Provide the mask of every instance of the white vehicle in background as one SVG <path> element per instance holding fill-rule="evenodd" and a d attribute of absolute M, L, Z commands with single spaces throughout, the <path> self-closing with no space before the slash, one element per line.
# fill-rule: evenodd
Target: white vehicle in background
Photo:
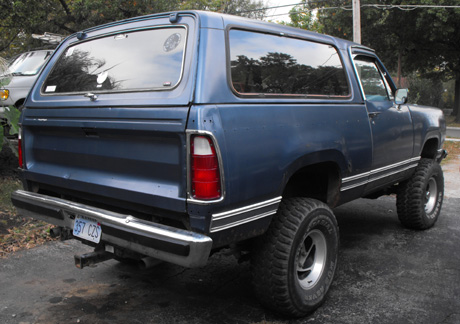
<path fill-rule="evenodd" d="M 0 76 L 0 122 L 5 125 L 5 108 L 12 105 L 21 110 L 23 104 L 39 73 L 44 64 L 54 51 L 52 50 L 35 50 L 23 53 L 18 56 L 9 63 L 7 71 Z"/>
<path fill-rule="evenodd" d="M 1 92 L 2 106 L 7 106 L 14 105 L 17 109 L 21 106 L 29 92 L 35 81 L 41 68 L 54 51 L 52 50 L 39 50 L 23 53 L 16 57 L 8 66 L 7 74 L 2 75 L 0 80 L 2 87 Z"/>

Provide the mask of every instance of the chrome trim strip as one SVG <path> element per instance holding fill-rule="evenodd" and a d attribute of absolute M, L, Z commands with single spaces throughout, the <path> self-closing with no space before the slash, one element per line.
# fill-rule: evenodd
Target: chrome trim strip
<path fill-rule="evenodd" d="M 353 55 L 352 51 L 355 46 L 352 46 L 348 48 L 348 52 L 350 60 L 352 64 L 355 75 L 355 78 L 358 82 L 358 84 L 361 95 L 362 100 L 366 101 L 366 97 L 362 83 L 358 73 L 358 71 L 355 64 Z"/>
<path fill-rule="evenodd" d="M 357 187 L 366 185 L 368 183 L 367 179 L 366 181 L 361 182 L 351 185 L 344 187 L 343 186 L 340 190 L 341 192 L 349 190 Z"/>
<path fill-rule="evenodd" d="M 215 232 L 226 229 L 243 224 L 262 218 L 275 214 L 277 212 L 278 206 L 282 199 L 282 196 L 254 204 L 220 213 L 214 214 L 212 216 L 210 227 L 210 233 Z M 229 220 L 229 222 L 221 225 L 217 225 L 215 223 L 223 220 Z M 239 218 L 233 221 L 231 220 L 232 216 L 237 218 L 239 216 L 244 217 L 243 219 Z M 263 211 L 264 207 L 265 208 L 271 208 L 268 210 Z M 251 213 L 259 211 L 259 213 L 253 214 Z"/>
<path fill-rule="evenodd" d="M 387 176 L 395 175 L 396 174 L 400 172 L 403 172 L 412 168 L 414 168 L 419 164 L 415 164 L 402 168 L 404 169 L 399 169 L 390 173 L 386 173 L 377 177 L 369 179 L 369 183 L 375 181 L 379 180 Z"/>
<path fill-rule="evenodd" d="M 247 223 L 266 217 L 276 214 L 277 210 L 277 209 L 270 211 L 262 214 L 251 217 L 232 223 L 226 225 L 218 226 L 216 227 L 211 229 L 210 232 L 212 233 L 224 230 L 233 227 Z"/>
<path fill-rule="evenodd" d="M 351 181 L 367 177 L 370 175 L 370 172 L 366 172 L 361 174 L 360 174 L 345 178 L 342 179 L 342 183 L 344 183 L 351 182 Z"/>
<path fill-rule="evenodd" d="M 130 216 L 62 199 L 21 190 L 17 190 L 11 194 L 14 204 L 21 215 L 28 216 L 48 222 L 55 225 L 73 229 L 74 223 L 72 216 L 77 214 L 92 218 L 104 225 L 116 228 L 125 233 L 127 238 L 102 234 L 102 242 L 112 243 L 131 250 L 169 262 L 187 267 L 199 267 L 205 265 L 209 257 L 212 246 L 212 239 L 206 235 L 140 219 Z M 162 250 L 146 244 L 131 242 L 129 238 L 130 233 L 141 236 L 149 240 L 160 242 L 162 241 L 181 246 L 189 246 L 189 252 L 187 256 L 180 255 L 170 251 Z M 55 218 L 46 213 L 47 210 L 63 216 L 59 218 Z"/>
<path fill-rule="evenodd" d="M 376 181 L 385 177 L 393 175 L 407 170 L 413 168 L 417 166 L 417 164 L 411 164 L 417 162 L 422 158 L 420 157 L 416 157 L 390 165 L 373 170 L 360 174 L 341 179 L 343 184 L 364 178 L 368 178 L 367 180 L 359 182 L 360 183 L 351 184 L 340 189 L 341 192 L 365 185 L 371 182 Z M 378 174 L 383 172 L 386 173 L 376 177 L 372 177 Z M 397 170 L 388 172 L 384 172 L 397 168 Z"/>
<path fill-rule="evenodd" d="M 387 166 L 379 168 L 379 169 L 372 170 L 370 171 L 370 175 L 371 175 L 382 172 L 388 170 L 396 168 L 403 165 L 408 164 L 415 162 L 417 162 L 421 159 L 420 155 L 419 157 L 413 158 L 400 162 Z"/>
<path fill-rule="evenodd" d="M 213 220 L 218 220 L 234 216 L 252 211 L 265 207 L 267 207 L 273 204 L 282 202 L 281 201 L 282 197 L 277 197 L 277 198 L 247 206 L 240 208 L 220 213 L 215 214 L 211 215 Z"/>
<path fill-rule="evenodd" d="M 186 130 L 187 162 L 187 203 L 191 203 L 203 205 L 207 205 L 223 201 L 225 198 L 226 193 L 225 186 L 225 181 L 221 150 L 215 137 L 213 133 L 209 131 L 201 130 Z M 204 135 L 210 137 L 213 142 L 216 152 L 219 164 L 221 192 L 221 196 L 219 199 L 211 200 L 205 200 L 193 199 L 191 191 L 191 170 L 190 151 L 191 145 L 190 141 L 192 135 Z"/>

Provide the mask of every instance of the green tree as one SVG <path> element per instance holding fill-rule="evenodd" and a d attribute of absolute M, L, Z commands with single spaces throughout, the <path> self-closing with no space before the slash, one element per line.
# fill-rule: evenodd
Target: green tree
<path fill-rule="evenodd" d="M 451 8 L 429 8 L 421 11 L 418 24 L 418 28 L 423 31 L 419 36 L 420 42 L 425 45 L 422 50 L 424 60 L 421 63 L 420 70 L 426 74 L 430 74 L 441 75 L 444 80 L 455 80 L 454 112 L 453 113 L 456 117 L 455 121 L 460 123 L 460 32 L 460 8 L 455 9 Z M 453 5 L 452 1 L 441 0 L 437 1 L 429 0 L 422 0 L 422 4 Z M 408 64 L 412 63 L 412 69 L 415 71 L 414 62 L 409 62 Z M 459 3 L 454 1 L 454 4 L 459 5 Z"/>
<path fill-rule="evenodd" d="M 362 41 L 363 45 L 369 46 L 377 51 L 389 70 L 398 71 L 398 79 L 400 79 L 401 68 L 403 59 L 408 57 L 411 52 L 418 51 L 418 44 L 414 40 L 418 36 L 419 30 L 412 27 L 417 25 L 418 17 L 418 12 L 414 10 L 389 9 L 391 5 L 409 4 L 412 1 L 390 0 L 361 0 L 361 21 Z M 344 10 L 351 8 L 352 0 L 332 0 L 326 5 L 319 8 L 317 18 L 323 29 L 324 33 L 346 39 L 352 40 L 353 36 L 353 19 L 351 10 Z M 376 4 L 382 5 L 379 7 L 369 7 L 366 5 Z M 312 8 L 318 7 L 316 1 Z M 386 4 L 386 8 L 381 6 Z M 408 69 L 407 73 L 412 72 Z"/>
<path fill-rule="evenodd" d="M 421 77 L 446 81 L 451 79 L 455 80 L 455 96 L 454 113 L 458 122 L 460 122 L 460 32 L 460 9 L 450 8 L 401 8 L 396 6 L 413 4 L 415 1 L 396 0 L 361 0 L 361 13 L 362 43 L 375 49 L 385 64 L 390 70 L 397 71 L 398 77 L 416 72 Z M 318 22 L 323 25 L 324 33 L 352 40 L 352 11 L 343 9 L 351 9 L 352 0 L 331 0 L 327 2 L 311 2 L 310 8 L 318 8 Z M 419 0 L 415 4 L 420 5 L 440 6 L 459 5 L 458 1 L 446 0 Z M 371 6 L 377 3 L 381 6 Z"/>
<path fill-rule="evenodd" d="M 18 155 L 17 148 L 8 137 L 18 134 L 19 130 L 19 123 L 20 113 L 18 109 L 12 105 L 8 107 L 4 107 L 4 119 L 0 119 L 0 152 L 4 145 L 8 145 L 16 156 Z"/>
<path fill-rule="evenodd" d="M 289 14 L 291 22 L 285 23 L 287 22 L 281 22 L 282 24 L 293 27 L 300 28 L 320 33 L 323 33 L 323 25 L 317 18 L 316 14 L 313 12 L 312 7 L 307 0 L 302 0 L 302 4 L 296 6 L 290 10 Z"/>
<path fill-rule="evenodd" d="M 263 1 L 259 0 L 258 1 L 248 0 L 187 0 L 181 2 L 180 9 L 190 9 L 211 11 L 229 14 L 242 16 L 255 19 L 263 19 L 265 14 L 264 6 Z"/>
<path fill-rule="evenodd" d="M 42 46 L 41 42 L 32 38 L 31 34 L 42 34 L 46 32 L 68 35 L 89 27 L 132 17 L 155 13 L 184 9 L 208 10 L 244 16 L 252 18 L 262 19 L 264 14 L 263 1 L 239 0 L 41 0 L 39 4 L 36 0 L 2 0 L 0 4 L 0 51 L 2 57 L 11 57 L 29 49 Z"/>
<path fill-rule="evenodd" d="M 32 39 L 31 34 L 42 34 L 46 32 L 68 35 L 86 28 L 122 19 L 154 13 L 167 11 L 176 10 L 181 2 L 180 0 L 41 0 L 39 6 L 36 0 L 7 0 L 0 3 L 0 51 L 4 57 L 10 57 L 31 48 L 43 46 L 40 41 Z"/>

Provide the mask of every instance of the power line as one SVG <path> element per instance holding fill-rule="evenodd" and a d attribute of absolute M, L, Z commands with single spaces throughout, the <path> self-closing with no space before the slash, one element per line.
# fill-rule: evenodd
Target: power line
<path fill-rule="evenodd" d="M 378 9 L 386 10 L 391 9 L 408 9 L 426 8 L 449 9 L 459 9 L 460 5 L 396 5 L 374 4 L 361 4 L 361 7 L 374 7 Z M 318 0 L 316 1 L 295 3 L 286 5 L 282 5 L 266 7 L 244 11 L 240 13 L 259 11 L 275 9 L 287 7 L 290 7 L 304 5 L 318 4 L 328 2 L 328 0 Z M 316 10 L 320 10 L 335 9 L 342 8 L 347 9 L 353 7 L 350 5 L 343 6 L 329 7 L 313 8 Z"/>
<path fill-rule="evenodd" d="M 460 5 L 393 5 L 371 4 L 362 4 L 361 8 L 369 7 L 370 8 L 374 8 L 382 10 L 387 10 L 396 9 L 408 11 L 418 9 L 460 9 Z M 293 12 L 293 14 L 298 14 L 307 13 L 313 10 L 334 10 L 338 9 L 345 10 L 352 10 L 352 5 L 345 5 L 347 6 L 328 7 L 324 7 L 314 8 L 310 10 L 305 10 L 301 11 Z M 326 2 L 327 0 L 319 1 L 305 3 L 301 2 L 296 4 L 286 5 L 270 7 L 266 7 L 261 9 L 257 9 L 244 12 L 250 12 L 266 10 L 275 9 L 284 7 L 297 6 L 306 4 Z M 278 16 L 282 16 L 291 14 L 291 12 L 287 13 L 269 15 L 265 15 L 266 18 Z"/>
<path fill-rule="evenodd" d="M 420 8 L 444 9 L 459 9 L 460 5 L 389 5 L 369 4 L 363 4 L 365 5 L 361 5 L 361 7 L 374 7 L 378 9 L 386 10 L 390 9 L 394 9 L 396 8 L 402 10 L 412 10 Z"/>
<path fill-rule="evenodd" d="M 238 13 L 245 13 L 252 12 L 269 10 L 273 9 L 277 9 L 287 7 L 291 7 L 298 6 L 306 4 L 318 4 L 330 1 L 328 0 L 318 0 L 314 1 L 309 1 L 308 3 L 302 2 L 284 5 L 273 6 L 269 7 L 265 7 L 256 9 L 241 11 Z"/>

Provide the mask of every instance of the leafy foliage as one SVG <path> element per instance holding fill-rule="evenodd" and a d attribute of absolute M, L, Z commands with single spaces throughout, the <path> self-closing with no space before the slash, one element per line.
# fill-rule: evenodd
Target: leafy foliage
<path fill-rule="evenodd" d="M 422 0 L 418 1 L 402 0 L 361 0 L 361 21 L 362 43 L 376 50 L 382 60 L 391 71 L 400 71 L 403 77 L 415 72 L 421 77 L 433 80 L 456 80 L 456 90 L 454 110 L 460 122 L 460 116 L 458 110 L 460 106 L 460 33 L 460 8 L 440 8 L 440 6 L 458 5 L 458 1 L 448 0 Z M 326 2 L 305 0 L 304 8 L 317 9 L 317 22 L 324 33 L 351 40 L 353 35 L 352 24 L 352 11 L 343 9 L 351 9 L 352 0 L 330 0 Z M 412 4 L 438 6 L 434 7 L 409 9 L 405 8 L 398 8 L 397 6 Z M 313 19 L 309 18 L 310 24 Z M 302 27 L 301 23 L 298 27 Z"/>
<path fill-rule="evenodd" d="M 427 79 L 420 76 L 413 72 L 408 78 L 408 88 L 410 89 L 409 96 L 409 102 L 421 105 L 426 105 L 440 107 L 445 107 L 443 96 L 444 92 L 444 86 L 442 80 L 435 78 Z"/>
<path fill-rule="evenodd" d="M 312 7 L 307 0 L 302 0 L 302 3 L 294 7 L 290 10 L 289 15 L 291 22 L 280 21 L 276 21 L 276 23 L 288 26 L 299 28 L 316 32 L 323 33 L 324 25 L 317 20 L 317 15 L 312 11 Z"/>
<path fill-rule="evenodd" d="M 41 0 L 39 6 L 36 0 L 5 0 L 0 3 L 0 51 L 4 57 L 11 57 L 28 49 L 42 46 L 40 41 L 32 39 L 31 34 L 42 34 L 46 32 L 68 35 L 90 27 L 110 22 L 154 13 L 185 9 L 207 10 L 244 16 L 259 19 L 263 18 L 264 11 L 259 9 L 263 8 L 263 1 L 239 0 Z"/>
<path fill-rule="evenodd" d="M 13 146 L 5 135 L 13 135 L 18 134 L 19 130 L 19 126 L 18 125 L 19 121 L 20 113 L 14 106 L 7 107 L 3 107 L 0 100 L 0 107 L 2 107 L 4 111 L 4 116 L 0 116 L 0 124 L 0 153 L 4 143 L 8 144 L 12 148 L 13 152 L 17 154 L 17 149 Z M 3 75 L 2 81 L 4 81 L 8 75 L 8 70 L 7 63 L 4 59 L 0 58 L 0 75 Z M 0 81 L 0 89 L 4 86 Z"/>
<path fill-rule="evenodd" d="M 15 135 L 19 133 L 19 126 L 20 112 L 17 108 L 13 106 L 8 106 L 10 107 L 5 107 L 5 116 L 8 122 L 10 129 L 9 134 L 11 135 Z"/>
<path fill-rule="evenodd" d="M 287 23 L 288 26 L 304 29 L 321 33 L 323 32 L 324 27 L 316 18 L 313 12 L 308 10 L 306 4 L 302 5 L 303 6 L 291 8 L 290 15 L 291 23 Z"/>
<path fill-rule="evenodd" d="M 15 145 L 13 145 L 6 135 L 15 135 L 19 133 L 19 126 L 20 112 L 17 108 L 13 106 L 4 107 L 4 114 L 7 121 L 2 124 L 4 125 L 0 124 L 0 152 L 4 144 L 8 145 L 16 156 L 18 155 L 17 149 Z"/>
<path fill-rule="evenodd" d="M 239 0 L 188 0 L 182 2 L 179 7 L 181 9 L 191 9 L 211 11 L 242 16 L 255 19 L 262 19 L 266 11 L 261 9 L 264 7 L 263 1 Z"/>

